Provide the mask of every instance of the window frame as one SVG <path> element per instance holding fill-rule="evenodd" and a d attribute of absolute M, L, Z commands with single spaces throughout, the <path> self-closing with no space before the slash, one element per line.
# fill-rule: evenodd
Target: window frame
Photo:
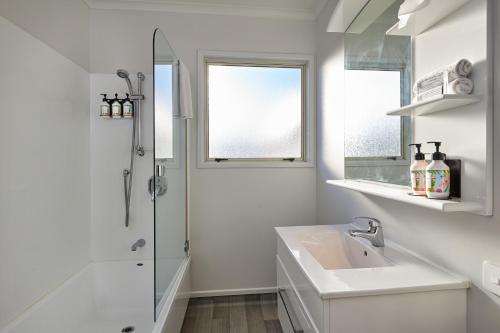
<path fill-rule="evenodd" d="M 198 50 L 198 142 L 197 151 L 199 168 L 233 168 L 286 167 L 290 168 L 301 167 L 314 167 L 315 160 L 314 151 L 315 138 L 314 87 L 314 56 L 305 54 L 276 54 L 206 51 Z M 302 96 L 301 157 L 291 161 L 280 158 L 240 158 L 219 160 L 209 157 L 209 136 L 208 81 L 208 67 L 212 64 L 216 64 L 232 66 L 238 66 L 296 68 L 301 68 L 302 74 Z"/>
<path fill-rule="evenodd" d="M 346 167 L 383 166 L 408 166 L 411 160 L 410 151 L 407 146 L 411 142 L 412 130 L 412 123 L 410 117 L 400 117 L 400 123 L 401 133 L 400 138 L 401 150 L 401 154 L 397 156 L 349 157 L 344 157 Z M 346 66 L 345 67 L 344 71 L 351 70 L 387 71 L 396 71 L 400 72 L 400 80 L 401 84 L 400 88 L 401 92 L 400 98 L 401 106 L 406 105 L 411 103 L 411 74 L 404 63 L 381 63 L 359 62 L 353 62 Z"/>

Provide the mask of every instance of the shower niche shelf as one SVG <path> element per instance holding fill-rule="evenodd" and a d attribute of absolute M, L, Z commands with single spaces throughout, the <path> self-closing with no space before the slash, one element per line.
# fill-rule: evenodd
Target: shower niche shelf
<path fill-rule="evenodd" d="M 390 184 L 379 183 L 370 181 L 356 180 L 346 180 L 328 180 L 327 183 L 334 186 L 351 190 L 366 194 L 402 202 L 443 212 L 479 212 L 483 209 L 483 205 L 477 202 L 463 201 L 454 199 L 450 200 L 444 200 L 428 199 L 425 197 L 414 196 L 407 194 L 411 191 L 408 187 Z"/>
<path fill-rule="evenodd" d="M 387 112 L 385 113 L 390 116 L 421 116 L 452 109 L 479 102 L 481 100 L 480 96 L 474 95 L 443 94 L 427 100 L 415 103 Z"/>

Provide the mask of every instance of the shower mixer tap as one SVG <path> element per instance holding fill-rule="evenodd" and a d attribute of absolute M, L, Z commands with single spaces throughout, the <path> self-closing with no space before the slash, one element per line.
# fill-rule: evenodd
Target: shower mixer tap
<path fill-rule="evenodd" d="M 165 166 L 157 164 L 155 167 L 155 175 L 151 177 L 148 182 L 148 190 L 151 196 L 151 201 L 155 201 L 156 198 L 163 195 L 167 192 L 168 187 L 168 183 L 167 179 L 165 175 Z"/>

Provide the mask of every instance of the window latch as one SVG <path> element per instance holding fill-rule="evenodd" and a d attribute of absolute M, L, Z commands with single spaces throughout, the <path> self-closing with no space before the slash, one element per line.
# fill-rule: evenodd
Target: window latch
<path fill-rule="evenodd" d="M 223 162 L 221 161 L 226 161 L 229 159 L 225 158 L 215 158 L 214 161 L 218 163 Z"/>
<path fill-rule="evenodd" d="M 295 158 L 283 158 L 283 162 L 284 161 L 294 162 L 295 160 Z"/>

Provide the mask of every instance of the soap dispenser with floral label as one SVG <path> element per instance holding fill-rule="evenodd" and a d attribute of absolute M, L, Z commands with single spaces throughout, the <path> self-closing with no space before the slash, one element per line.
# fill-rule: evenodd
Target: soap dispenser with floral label
<path fill-rule="evenodd" d="M 444 163 L 445 155 L 440 150 L 441 142 L 432 142 L 427 142 L 435 144 L 436 151 L 432 155 L 432 162 L 427 166 L 426 171 L 426 194 L 428 198 L 435 199 L 448 199 L 450 196 L 450 169 L 448 165 Z"/>
<path fill-rule="evenodd" d="M 428 165 L 425 159 L 425 155 L 420 151 L 422 144 L 409 144 L 409 146 L 416 146 L 417 152 L 415 155 L 414 161 L 410 167 L 411 176 L 411 180 L 412 194 L 419 196 L 426 196 L 426 169 Z"/>

